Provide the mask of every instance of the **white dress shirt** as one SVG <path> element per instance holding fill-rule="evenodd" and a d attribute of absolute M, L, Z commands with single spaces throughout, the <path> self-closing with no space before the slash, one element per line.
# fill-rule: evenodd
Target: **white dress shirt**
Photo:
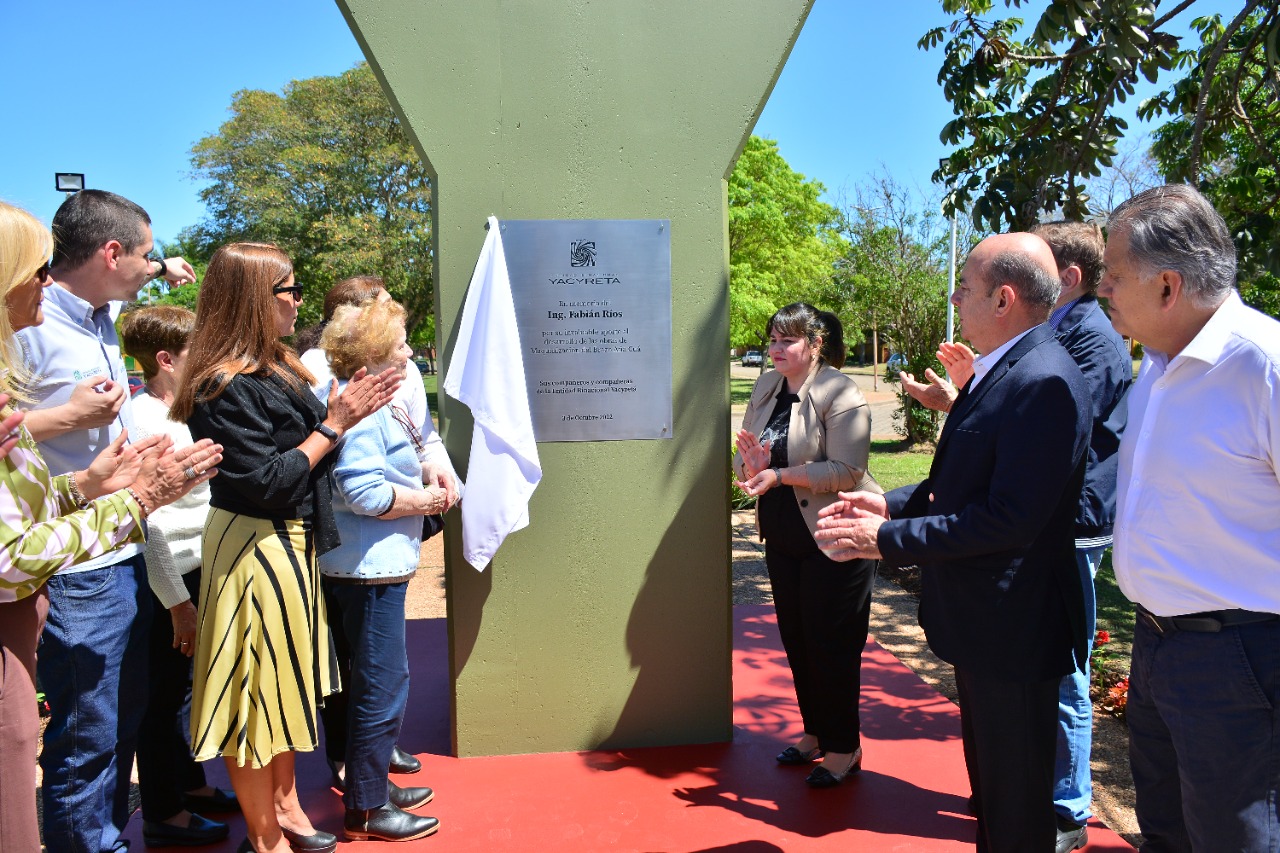
<path fill-rule="evenodd" d="M 1114 565 L 1119 586 L 1126 596 L 1160 616 L 1173 616 L 1228 608 L 1280 614 L 1280 322 L 1247 307 L 1233 291 L 1188 346 L 1174 357 L 1148 349 L 1129 399 L 1129 421 L 1120 446 Z"/>
<path fill-rule="evenodd" d="M 969 393 L 973 392 L 985 376 L 1013 346 L 1030 332 L 1034 327 L 1032 327 L 1015 336 L 997 348 L 975 359 L 973 363 L 973 370 L 974 374 L 969 389 Z"/>

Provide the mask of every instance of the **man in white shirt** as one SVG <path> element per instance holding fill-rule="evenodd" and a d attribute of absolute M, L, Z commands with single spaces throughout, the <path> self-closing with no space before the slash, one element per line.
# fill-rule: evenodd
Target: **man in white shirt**
<path fill-rule="evenodd" d="M 49 611 L 39 650 L 38 673 L 52 711 L 41 754 L 44 843 L 49 853 L 92 853 L 126 849 L 120 835 L 129 817 L 129 786 L 138 731 L 147 696 L 147 635 L 152 609 L 141 545 L 132 544 L 58 572 L 48 581 Z M 86 189 L 66 199 L 53 218 L 52 284 L 44 291 L 44 323 L 18 333 L 33 381 L 32 405 L 25 422 L 53 473 L 84 469 L 123 429 L 133 433 L 127 380 L 114 324 L 120 301 L 135 299 L 142 284 L 162 275 L 175 285 L 195 280 L 193 270 L 181 257 L 162 261 L 149 257 L 153 244 L 149 218 L 143 208 L 113 193 Z"/>
<path fill-rule="evenodd" d="M 1115 329 L 1144 343 L 1145 356 L 1129 399 L 1129 421 L 1120 446 L 1114 564 L 1120 588 L 1138 606 L 1127 709 L 1138 822 L 1148 851 L 1280 851 L 1280 738 L 1280 514 L 1280 323 L 1244 305 L 1235 289 L 1236 253 L 1226 224 L 1205 198 L 1190 186 L 1172 185 L 1142 192 L 1111 214 L 1100 297 L 1108 298 Z"/>

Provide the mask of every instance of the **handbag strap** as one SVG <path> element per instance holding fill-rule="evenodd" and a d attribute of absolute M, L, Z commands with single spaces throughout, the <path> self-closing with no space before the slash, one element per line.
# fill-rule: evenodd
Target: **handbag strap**
<path fill-rule="evenodd" d="M 422 441 L 418 430 L 414 428 L 408 414 L 395 403 L 389 404 L 392 416 L 403 429 L 412 443 L 419 460 L 423 459 L 425 452 L 425 447 Z"/>

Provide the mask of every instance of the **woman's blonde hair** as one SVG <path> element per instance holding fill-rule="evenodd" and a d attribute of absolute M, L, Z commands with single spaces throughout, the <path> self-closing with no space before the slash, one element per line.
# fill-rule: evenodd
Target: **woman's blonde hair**
<path fill-rule="evenodd" d="M 196 403 L 217 399 L 236 375 L 275 376 L 304 393 L 314 378 L 299 361 L 294 350 L 281 341 L 277 324 L 275 286 L 283 284 L 294 272 L 288 256 L 274 244 L 232 243 L 217 249 L 210 261 L 197 299 L 196 322 L 189 344 L 188 369 L 170 411 L 170 419 L 186 423 Z"/>
<path fill-rule="evenodd" d="M 23 390 L 29 386 L 29 378 L 20 345 L 15 336 L 7 309 L 7 298 L 14 288 L 27 282 L 49 261 L 53 248 L 53 241 L 51 231 L 25 210 L 0 201 L 0 370 L 0 389 L 20 401 L 26 401 L 30 398 Z"/>
<path fill-rule="evenodd" d="M 319 345 L 326 353 L 334 375 L 342 379 L 349 379 L 360 368 L 384 363 L 389 360 L 399 345 L 399 333 L 405 329 L 406 311 L 403 306 L 392 300 L 368 302 L 360 306 L 339 306 L 322 334 Z"/>

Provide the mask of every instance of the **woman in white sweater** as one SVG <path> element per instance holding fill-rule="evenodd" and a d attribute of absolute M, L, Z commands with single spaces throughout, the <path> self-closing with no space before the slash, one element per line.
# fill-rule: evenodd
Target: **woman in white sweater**
<path fill-rule="evenodd" d="M 218 842 L 229 834 L 226 824 L 204 818 L 199 812 L 222 812 L 239 810 L 234 794 L 208 786 L 201 765 L 192 758 L 183 721 L 191 684 L 191 656 L 194 652 L 200 582 L 201 538 L 209 509 L 210 487 L 203 483 L 172 504 L 158 508 L 149 516 L 145 560 L 154 597 L 149 659 L 151 690 L 139 737 L 137 755 L 144 838 L 148 846 L 190 846 Z M 168 434 L 178 449 L 194 442 L 186 425 L 168 420 L 169 411 L 181 374 L 196 314 L 176 306 L 158 306 L 133 310 L 121 319 L 123 347 L 142 367 L 147 386 L 132 400 L 137 436 Z"/>

